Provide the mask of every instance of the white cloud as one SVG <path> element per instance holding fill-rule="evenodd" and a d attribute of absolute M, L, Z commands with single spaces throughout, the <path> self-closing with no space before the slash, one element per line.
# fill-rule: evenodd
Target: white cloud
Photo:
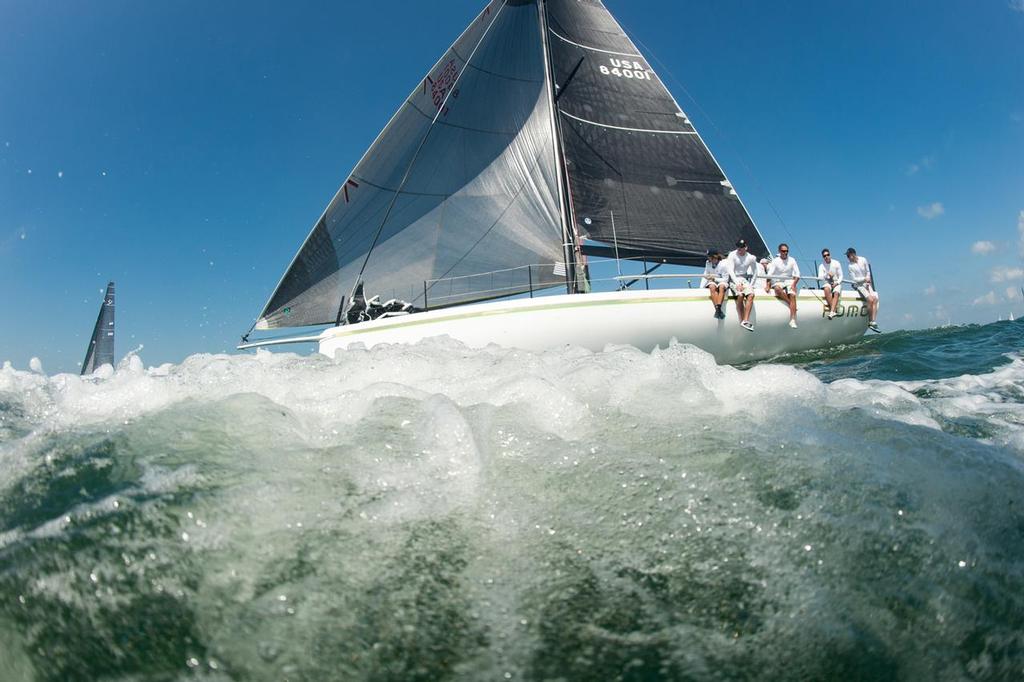
<path fill-rule="evenodd" d="M 925 296 L 932 296 L 936 294 L 937 290 L 936 286 L 933 284 L 927 287 L 923 292 Z"/>
<path fill-rule="evenodd" d="M 981 305 L 995 305 L 997 301 L 994 291 L 990 291 L 985 295 L 977 298 L 973 301 L 972 305 L 976 306 Z"/>
<path fill-rule="evenodd" d="M 1024 268 L 1004 266 L 999 266 L 992 269 L 990 276 L 991 282 L 996 283 L 1007 282 L 1024 279 Z"/>
<path fill-rule="evenodd" d="M 972 252 L 978 255 L 987 255 L 995 251 L 996 248 L 993 242 L 985 240 L 979 241 L 972 244 L 971 249 Z"/>
<path fill-rule="evenodd" d="M 1021 297 L 1021 291 L 1016 287 L 1007 287 L 1005 291 L 1006 297 L 1008 301 L 1013 301 Z"/>
<path fill-rule="evenodd" d="M 906 172 L 908 176 L 914 176 L 922 170 L 930 170 L 933 166 L 935 161 L 934 156 L 928 155 L 916 162 L 909 165 Z"/>
<path fill-rule="evenodd" d="M 945 210 L 943 204 L 940 202 L 935 202 L 929 205 L 918 207 L 917 211 L 919 215 L 927 220 L 930 220 L 938 217 L 944 214 Z"/>
<path fill-rule="evenodd" d="M 1009 0 L 1008 5 L 1010 9 L 1015 11 L 1024 13 L 1024 0 Z"/>

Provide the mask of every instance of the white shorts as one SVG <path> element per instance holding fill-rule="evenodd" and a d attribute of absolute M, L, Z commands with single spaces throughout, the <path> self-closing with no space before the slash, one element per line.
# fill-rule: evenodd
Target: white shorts
<path fill-rule="evenodd" d="M 772 284 L 772 289 L 781 289 L 784 293 L 789 294 L 795 293 L 795 287 L 793 286 L 791 281 L 787 282 L 780 281 Z"/>
<path fill-rule="evenodd" d="M 827 287 L 831 287 L 831 291 L 834 293 L 841 293 L 842 289 L 842 282 L 836 283 L 822 282 L 822 291 Z"/>
<path fill-rule="evenodd" d="M 861 298 L 866 301 L 877 301 L 879 298 L 878 293 L 869 285 L 864 284 L 855 286 L 855 289 Z"/>
<path fill-rule="evenodd" d="M 703 287 L 706 288 L 710 288 L 708 289 L 715 288 L 720 286 L 724 286 L 727 284 L 724 282 L 718 282 L 710 281 Z"/>
<path fill-rule="evenodd" d="M 734 294 L 738 296 L 755 295 L 755 290 L 753 284 L 749 281 L 745 279 L 737 279 L 732 281 L 731 288 Z"/>

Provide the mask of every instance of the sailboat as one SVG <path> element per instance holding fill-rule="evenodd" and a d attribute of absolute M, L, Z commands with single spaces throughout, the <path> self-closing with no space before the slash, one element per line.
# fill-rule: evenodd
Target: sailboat
<path fill-rule="evenodd" d="M 678 340 L 709 350 L 719 362 L 732 363 L 854 341 L 867 330 L 867 309 L 852 293 L 844 293 L 836 319 L 827 318 L 820 291 L 800 292 L 800 329 L 789 329 L 787 305 L 762 292 L 755 303 L 753 334 L 742 329 L 732 303 L 723 321 L 715 318 L 705 290 L 691 288 L 693 275 L 654 273 L 661 265 L 703 267 L 709 249 L 725 250 L 742 238 L 757 257 L 768 256 L 768 247 L 732 185 L 691 122 L 646 59 L 600 0 L 491 0 L 416 86 L 340 187 L 312 229 L 239 348 L 313 341 L 328 356 L 353 344 L 410 343 L 445 334 L 474 348 L 494 344 L 531 350 L 576 345 L 601 351 L 607 344 L 628 344 L 647 350 Z M 308 334 L 250 340 L 253 330 L 326 327 Z M 590 272 L 611 260 L 634 271 L 600 280 Z"/>
<path fill-rule="evenodd" d="M 115 285 L 112 281 L 107 284 L 105 293 L 91 337 L 85 358 L 82 364 L 81 375 L 85 376 L 90 375 L 98 368 L 104 365 L 114 365 L 115 322 Z"/>

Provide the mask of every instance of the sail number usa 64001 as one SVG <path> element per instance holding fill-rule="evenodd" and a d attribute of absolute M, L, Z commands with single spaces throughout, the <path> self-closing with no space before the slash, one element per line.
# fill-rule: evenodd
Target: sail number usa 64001
<path fill-rule="evenodd" d="M 643 68 L 642 63 L 628 59 L 616 59 L 613 57 L 607 60 L 612 66 L 608 67 L 602 64 L 600 68 L 602 73 L 606 76 L 615 76 L 619 78 L 633 78 L 639 81 L 650 81 L 650 72 Z"/>
<path fill-rule="evenodd" d="M 614 76 L 622 78 L 644 80 L 651 80 L 651 73 L 644 69 L 643 65 L 636 61 L 610 58 L 610 67 L 602 64 L 599 68 L 602 74 Z"/>

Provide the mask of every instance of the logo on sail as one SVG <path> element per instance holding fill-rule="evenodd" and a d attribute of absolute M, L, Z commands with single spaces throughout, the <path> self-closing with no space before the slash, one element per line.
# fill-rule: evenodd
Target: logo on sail
<path fill-rule="evenodd" d="M 431 90 L 431 95 L 432 101 L 436 109 L 441 110 L 449 91 L 452 89 L 459 75 L 459 70 L 456 62 L 453 58 L 442 69 L 436 78 L 431 78 L 428 74 L 424 88 L 429 83 Z M 457 98 L 458 92 L 457 90 L 451 94 Z"/>

